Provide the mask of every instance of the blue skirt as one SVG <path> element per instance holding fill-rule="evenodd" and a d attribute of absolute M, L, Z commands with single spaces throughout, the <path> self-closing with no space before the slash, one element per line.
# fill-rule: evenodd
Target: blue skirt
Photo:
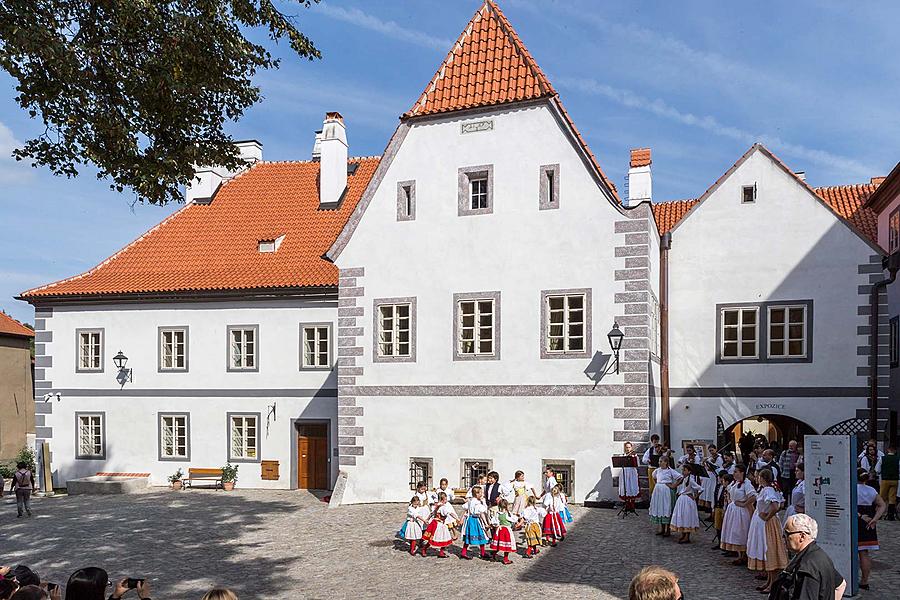
<path fill-rule="evenodd" d="M 395 536 L 396 538 L 404 540 L 406 539 L 406 530 L 408 522 L 409 521 L 404 521 L 400 529 Z"/>
<path fill-rule="evenodd" d="M 562 511 L 560 513 L 561 520 L 565 523 L 572 523 L 574 519 L 571 514 L 567 507 L 563 507 Z"/>
<path fill-rule="evenodd" d="M 479 519 L 475 517 L 466 517 L 462 533 L 462 540 L 465 545 L 474 545 L 478 546 L 487 544 L 491 541 L 487 536 L 483 527 Z"/>

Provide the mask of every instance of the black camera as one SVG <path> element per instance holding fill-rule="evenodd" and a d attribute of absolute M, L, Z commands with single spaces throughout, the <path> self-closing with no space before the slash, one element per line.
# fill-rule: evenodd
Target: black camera
<path fill-rule="evenodd" d="M 131 578 L 126 578 L 126 588 L 131 589 L 136 589 L 139 584 L 143 584 L 144 579 Z"/>

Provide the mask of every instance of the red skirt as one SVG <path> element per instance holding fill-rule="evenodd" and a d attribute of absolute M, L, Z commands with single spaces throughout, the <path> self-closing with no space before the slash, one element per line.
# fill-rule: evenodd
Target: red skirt
<path fill-rule="evenodd" d="M 516 544 L 511 529 L 506 526 L 499 526 L 490 543 L 490 548 L 492 551 L 505 552 L 516 552 Z"/>
<path fill-rule="evenodd" d="M 428 525 L 423 535 L 422 539 L 423 543 L 429 544 L 433 547 L 440 548 L 451 545 L 453 540 L 449 529 L 443 521 L 435 518 Z"/>
<path fill-rule="evenodd" d="M 543 532 L 545 536 L 561 537 L 566 534 L 566 529 L 559 514 L 554 512 L 548 512 L 543 521 Z"/>

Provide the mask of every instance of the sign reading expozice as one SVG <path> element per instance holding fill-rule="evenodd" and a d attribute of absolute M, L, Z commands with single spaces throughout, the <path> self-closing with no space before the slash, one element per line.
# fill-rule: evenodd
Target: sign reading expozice
<path fill-rule="evenodd" d="M 836 568 L 848 583 L 847 594 L 855 594 L 857 590 L 857 530 L 856 439 L 850 436 L 824 435 L 807 435 L 804 440 L 805 454 L 805 476 L 806 486 L 805 511 L 818 522 L 817 544 L 825 550 L 834 563 Z"/>

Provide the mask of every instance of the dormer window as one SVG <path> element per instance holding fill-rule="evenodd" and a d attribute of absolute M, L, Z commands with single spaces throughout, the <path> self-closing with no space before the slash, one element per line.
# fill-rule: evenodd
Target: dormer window
<path fill-rule="evenodd" d="M 742 187 L 742 195 L 741 199 L 742 203 L 753 203 L 756 201 L 756 197 L 757 191 L 756 184 L 751 185 L 747 185 Z"/>
<path fill-rule="evenodd" d="M 260 240 L 258 243 L 258 251 L 261 253 L 273 253 L 277 251 L 284 239 L 286 235 L 282 235 L 277 238 L 265 240 Z"/>

